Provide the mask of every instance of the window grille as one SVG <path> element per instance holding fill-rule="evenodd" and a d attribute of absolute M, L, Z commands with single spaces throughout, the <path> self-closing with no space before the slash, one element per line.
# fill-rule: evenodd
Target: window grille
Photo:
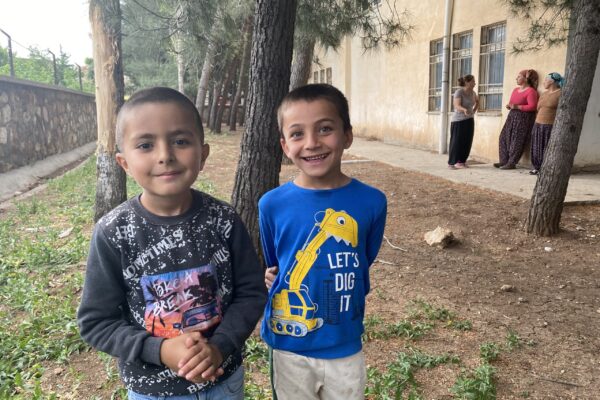
<path fill-rule="evenodd" d="M 453 110 L 453 95 L 460 87 L 458 83 L 458 78 L 472 73 L 472 37 L 473 39 L 472 31 L 459 33 L 453 35 L 452 42 L 452 74 L 451 79 L 450 102 L 451 107 Z"/>
<path fill-rule="evenodd" d="M 429 75 L 429 100 L 428 111 L 440 111 L 441 105 L 442 77 L 443 44 L 443 38 L 430 42 Z"/>
<path fill-rule="evenodd" d="M 320 72 L 320 83 L 325 83 L 325 69 L 321 69 Z"/>
<path fill-rule="evenodd" d="M 326 69 L 326 83 L 331 85 L 332 83 L 332 69 L 331 67 Z"/>
<path fill-rule="evenodd" d="M 479 86 L 480 110 L 485 111 L 492 111 L 501 110 L 502 106 L 502 98 L 505 58 L 506 22 L 502 22 L 491 25 L 482 27 L 480 58 L 480 69 Z"/>
<path fill-rule="evenodd" d="M 320 72 L 316 71 L 314 72 L 313 73 L 313 83 L 318 83 L 319 81 L 319 73 Z"/>

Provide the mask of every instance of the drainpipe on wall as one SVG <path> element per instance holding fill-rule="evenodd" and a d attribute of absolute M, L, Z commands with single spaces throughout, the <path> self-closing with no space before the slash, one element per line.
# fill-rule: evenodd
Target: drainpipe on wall
<path fill-rule="evenodd" d="M 440 115 L 441 119 L 439 145 L 439 154 L 443 154 L 447 153 L 447 132 L 448 126 L 449 96 L 449 78 L 450 48 L 449 50 L 451 30 L 453 7 L 453 0 L 446 0 L 445 7 L 444 33 L 443 42 L 442 78 L 441 109 Z"/>

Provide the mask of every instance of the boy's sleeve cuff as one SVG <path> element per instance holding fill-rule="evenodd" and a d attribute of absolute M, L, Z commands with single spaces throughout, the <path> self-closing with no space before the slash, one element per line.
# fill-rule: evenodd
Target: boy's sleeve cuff
<path fill-rule="evenodd" d="M 160 349 L 164 338 L 150 336 L 145 339 L 143 346 L 142 352 L 139 358 L 144 362 L 162 366 L 163 364 L 160 357 Z"/>
<path fill-rule="evenodd" d="M 235 345 L 226 335 L 222 334 L 217 334 L 210 338 L 208 342 L 213 345 L 217 347 L 221 353 L 223 360 L 225 360 L 232 354 L 237 350 Z"/>

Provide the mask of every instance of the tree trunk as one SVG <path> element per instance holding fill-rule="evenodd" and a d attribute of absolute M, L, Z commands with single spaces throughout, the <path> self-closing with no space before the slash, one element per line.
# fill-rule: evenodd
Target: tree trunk
<path fill-rule="evenodd" d="M 222 123 L 224 112 L 226 107 L 227 101 L 230 97 L 229 94 L 235 78 L 236 74 L 237 67 L 239 64 L 239 59 L 237 56 L 231 63 L 225 76 L 221 93 L 221 100 L 218 108 L 215 125 L 215 133 L 222 133 Z"/>
<path fill-rule="evenodd" d="M 203 111 L 209 84 L 210 76 L 214 66 L 214 61 L 216 50 L 216 38 L 211 34 L 207 48 L 202 69 L 201 76 L 199 82 L 196 100 L 196 106 L 201 116 Z M 220 13 L 218 8 L 212 24 L 211 32 L 221 18 Z"/>
<path fill-rule="evenodd" d="M 250 67 L 250 81 L 247 99 L 246 129 L 242 138 L 240 158 L 238 164 L 232 196 L 232 204 L 241 217 L 249 231 L 256 248 L 260 250 L 257 205 L 260 198 L 265 192 L 278 186 L 282 152 L 280 147 L 276 116 L 276 109 L 288 90 L 291 64 L 296 6 L 296 0 L 281 1 L 277 0 L 257 0 L 256 4 Z"/>
<path fill-rule="evenodd" d="M 93 52 L 96 89 L 96 101 L 98 137 L 97 150 L 97 178 L 94 221 L 96 221 L 127 198 L 125 173 L 115 160 L 116 146 L 116 136 L 115 127 L 117 114 L 123 103 L 124 95 L 124 81 L 122 65 L 121 38 L 121 14 L 119 0 L 91 0 L 89 11 L 93 42 Z"/>
<path fill-rule="evenodd" d="M 220 94 L 222 87 L 222 82 L 215 82 L 213 90 L 213 98 L 212 102 L 210 106 L 209 120 L 208 125 L 209 129 L 214 132 L 216 127 L 216 118 L 218 106 L 220 99 Z"/>
<path fill-rule="evenodd" d="M 600 19 L 600 3 L 596 0 L 574 0 L 569 29 L 569 44 L 565 75 L 566 83 L 562 90 L 556 117 L 551 136 L 534 190 L 526 223 L 528 233 L 546 236 L 558 233 L 562 210 L 575 155 L 577 151 L 581 130 L 599 55 L 600 45 L 600 30 L 598 26 Z"/>
<path fill-rule="evenodd" d="M 296 88 L 307 84 L 310 77 L 311 68 L 316 40 L 315 38 L 310 38 L 304 37 L 297 40 L 294 44 L 294 59 L 292 67 L 290 82 L 290 91 Z"/>
<path fill-rule="evenodd" d="M 235 95 L 231 104 L 229 120 L 229 131 L 235 131 L 236 129 L 238 110 L 240 104 L 242 93 L 247 93 L 247 83 L 249 59 L 252 39 L 252 18 L 248 18 L 244 26 L 244 40 L 243 51 Z"/>
<path fill-rule="evenodd" d="M 185 65 L 183 40 L 182 25 L 182 20 L 184 17 L 184 13 L 185 11 L 183 3 L 179 3 L 176 10 L 175 17 L 175 27 L 174 32 L 171 32 L 172 34 L 173 45 L 175 53 L 177 66 L 178 82 L 178 91 L 185 95 L 185 84 L 184 80 L 185 74 Z"/>
<path fill-rule="evenodd" d="M 196 106 L 198 109 L 200 114 L 202 115 L 206 98 L 210 76 L 214 67 L 215 47 L 214 43 L 210 42 L 207 49 L 205 56 L 200 79 L 198 89 L 196 100 Z"/>

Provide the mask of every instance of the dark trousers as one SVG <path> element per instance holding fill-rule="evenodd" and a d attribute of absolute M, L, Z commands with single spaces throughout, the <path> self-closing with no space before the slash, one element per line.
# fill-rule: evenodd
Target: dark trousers
<path fill-rule="evenodd" d="M 453 165 L 457 163 L 466 163 L 470 153 L 474 135 L 474 121 L 473 117 L 465 120 L 451 122 L 451 135 L 449 151 L 449 157 L 448 164 Z"/>
<path fill-rule="evenodd" d="M 552 130 L 552 124 L 541 124 L 535 123 L 532 132 L 531 159 L 534 169 L 539 170 L 542 164 L 546 148 L 550 139 L 550 135 Z"/>
<path fill-rule="evenodd" d="M 499 161 L 501 165 L 516 165 L 520 159 L 531 134 L 531 132 L 536 116 L 535 112 L 525 112 L 518 110 L 511 110 L 508 116 L 500 135 L 499 142 Z"/>

